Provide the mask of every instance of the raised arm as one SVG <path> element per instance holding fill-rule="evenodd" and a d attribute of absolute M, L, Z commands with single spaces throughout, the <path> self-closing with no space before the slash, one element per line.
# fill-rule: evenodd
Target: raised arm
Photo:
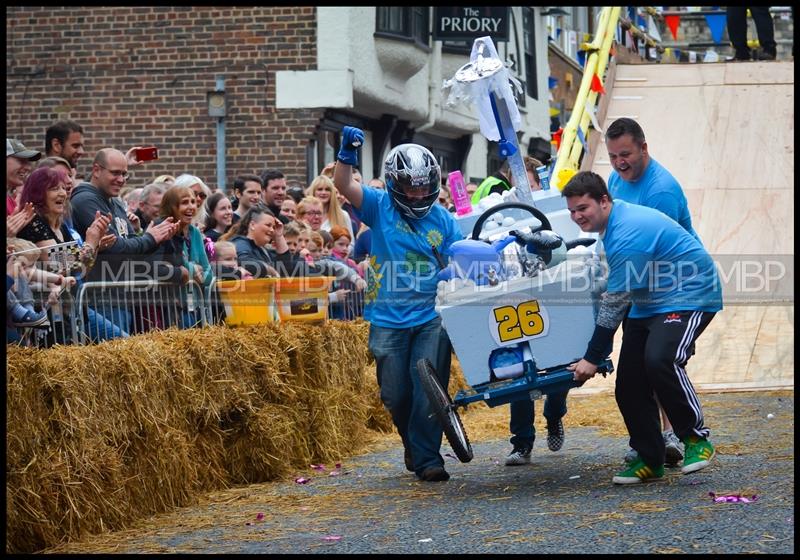
<path fill-rule="evenodd" d="M 357 149 L 364 144 L 364 134 L 362 130 L 355 127 L 345 126 L 342 131 L 342 143 L 337 158 L 337 163 L 334 170 L 334 183 L 338 191 L 357 209 L 361 207 L 363 196 L 362 186 L 352 178 L 352 166 L 357 165 Z"/>

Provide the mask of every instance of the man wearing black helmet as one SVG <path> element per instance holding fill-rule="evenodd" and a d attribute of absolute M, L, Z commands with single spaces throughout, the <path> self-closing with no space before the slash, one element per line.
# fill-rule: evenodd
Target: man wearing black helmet
<path fill-rule="evenodd" d="M 441 169 L 432 153 L 418 144 L 403 144 L 391 149 L 384 163 L 385 190 L 368 187 L 352 179 L 352 167 L 357 164 L 358 149 L 364 142 L 364 133 L 361 129 L 345 126 L 342 132 L 342 141 L 334 173 L 334 182 L 337 189 L 351 203 L 359 218 L 372 229 L 372 246 L 364 317 L 370 322 L 369 348 L 375 358 L 382 401 L 390 413 L 404 444 L 406 468 L 424 481 L 445 481 L 449 479 L 441 453 L 442 427 L 434 416 L 419 380 L 416 365 L 419 359 L 427 358 L 434 364 L 440 384 L 446 388 L 449 382 L 451 345 L 434 306 L 438 272 L 444 265 L 442 256 L 454 242 L 463 238 L 453 215 L 437 202 L 441 183 Z"/>

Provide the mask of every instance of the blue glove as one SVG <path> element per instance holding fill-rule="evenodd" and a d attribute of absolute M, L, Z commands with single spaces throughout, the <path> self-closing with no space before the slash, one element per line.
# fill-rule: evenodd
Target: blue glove
<path fill-rule="evenodd" d="M 357 165 L 358 161 L 358 148 L 362 146 L 364 142 L 364 132 L 360 129 L 355 127 L 345 126 L 342 130 L 342 140 L 340 149 L 337 157 L 338 161 L 353 166 Z"/>

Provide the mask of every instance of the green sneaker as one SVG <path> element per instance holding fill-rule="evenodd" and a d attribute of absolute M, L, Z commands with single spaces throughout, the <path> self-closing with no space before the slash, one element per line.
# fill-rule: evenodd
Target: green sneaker
<path fill-rule="evenodd" d="M 711 443 L 705 438 L 699 438 L 696 436 L 689 436 L 684 440 L 684 459 L 681 471 L 685 475 L 702 469 L 709 465 L 715 454 L 715 450 Z"/>
<path fill-rule="evenodd" d="M 631 463 L 627 469 L 616 474 L 613 478 L 613 484 L 634 484 L 662 478 L 664 474 L 664 469 L 663 465 L 655 469 L 649 466 L 637 455 L 636 459 Z"/>

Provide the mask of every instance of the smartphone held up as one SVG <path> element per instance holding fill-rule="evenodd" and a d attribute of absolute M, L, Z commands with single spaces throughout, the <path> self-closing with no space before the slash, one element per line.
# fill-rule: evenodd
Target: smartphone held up
<path fill-rule="evenodd" d="M 158 148 L 154 146 L 148 146 L 135 149 L 135 154 L 137 161 L 149 161 L 158 159 Z"/>

